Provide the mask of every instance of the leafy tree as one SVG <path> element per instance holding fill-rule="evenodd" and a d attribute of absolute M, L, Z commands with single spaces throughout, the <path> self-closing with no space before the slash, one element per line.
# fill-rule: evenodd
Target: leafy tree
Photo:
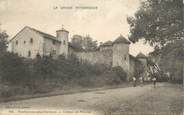
<path fill-rule="evenodd" d="M 151 45 L 154 46 L 154 51 L 149 54 L 156 59 L 161 69 L 165 71 L 165 72 L 169 71 L 174 76 L 172 77 L 181 79 L 182 75 L 181 71 L 183 62 L 182 59 L 184 59 L 184 53 L 183 49 L 184 49 L 183 43 L 184 37 L 184 31 L 183 26 L 184 28 L 183 13 L 184 15 L 183 8 L 183 4 L 182 0 L 146 0 L 141 3 L 140 9 L 135 13 L 134 17 L 128 17 L 127 20 L 130 26 L 130 34 L 129 38 L 132 42 L 136 42 L 141 39 L 143 39 Z"/>
<path fill-rule="evenodd" d="M 94 39 L 92 38 L 88 35 L 84 37 L 79 35 L 74 35 L 72 39 L 72 43 L 71 41 L 72 46 L 73 46 L 78 49 L 81 50 L 87 50 L 87 51 L 91 50 L 95 50 L 97 47 L 97 41 L 96 40 L 92 40 Z"/>
<path fill-rule="evenodd" d="M 178 80 L 177 81 L 182 79 L 183 64 L 184 54 L 184 40 L 176 40 L 175 42 L 171 43 L 170 43 L 167 45 L 161 50 L 160 51 L 162 55 L 160 57 L 159 65 L 163 71 L 170 72 L 172 78 L 170 79 L 174 80 Z"/>
<path fill-rule="evenodd" d="M 6 32 L 5 31 L 1 31 L 3 32 L 0 32 L 0 55 L 3 55 L 7 50 L 7 40 L 8 36 Z"/>
<path fill-rule="evenodd" d="M 140 39 L 144 38 L 146 42 L 148 42 L 152 45 L 159 48 L 174 40 L 179 39 L 181 39 L 181 36 L 176 37 L 178 36 L 173 37 L 174 34 L 183 28 L 183 23 L 182 16 L 182 6 L 183 8 L 182 0 L 146 0 L 141 3 L 141 6 L 139 10 L 135 13 L 134 17 L 128 17 L 127 20 L 130 26 L 130 33 L 129 39 L 134 42 L 138 41 Z"/>
<path fill-rule="evenodd" d="M 81 35 L 74 35 L 72 38 L 71 45 L 72 43 L 72 47 L 73 46 L 79 50 L 83 49 L 82 48 L 82 44 L 83 38 Z"/>
<path fill-rule="evenodd" d="M 97 48 L 97 41 L 95 41 L 97 40 L 93 41 L 93 37 L 92 39 L 89 35 L 85 37 L 84 36 L 83 44 L 83 48 L 87 50 L 93 50 Z"/>

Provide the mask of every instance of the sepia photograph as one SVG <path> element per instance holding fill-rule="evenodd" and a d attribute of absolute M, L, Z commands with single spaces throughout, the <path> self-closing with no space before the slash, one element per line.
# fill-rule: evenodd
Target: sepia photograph
<path fill-rule="evenodd" d="M 184 16 L 184 0 L 0 0 L 0 115 L 184 115 Z"/>

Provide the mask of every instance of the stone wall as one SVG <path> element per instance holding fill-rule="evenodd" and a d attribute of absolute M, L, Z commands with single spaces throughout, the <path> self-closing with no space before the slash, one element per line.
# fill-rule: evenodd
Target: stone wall
<path fill-rule="evenodd" d="M 103 64 L 111 67 L 112 65 L 112 50 L 99 51 L 99 50 L 97 51 L 83 52 L 75 52 L 75 54 L 79 59 L 80 60 L 83 62 L 90 62 L 92 64 Z"/>
<path fill-rule="evenodd" d="M 138 61 L 140 63 L 142 62 L 139 61 L 134 57 L 129 54 L 129 47 L 128 45 L 124 45 L 118 44 L 120 45 L 115 45 L 115 47 L 110 46 L 108 47 L 100 47 L 97 51 L 93 51 L 79 52 L 74 50 L 74 48 L 70 47 L 69 48 L 69 53 L 70 55 L 73 54 L 82 62 L 88 62 L 92 64 L 102 64 L 106 65 L 110 67 L 114 67 L 119 66 L 123 68 L 125 72 L 127 72 L 128 77 L 127 80 L 132 80 L 132 78 L 135 74 L 135 69 L 137 65 Z"/>

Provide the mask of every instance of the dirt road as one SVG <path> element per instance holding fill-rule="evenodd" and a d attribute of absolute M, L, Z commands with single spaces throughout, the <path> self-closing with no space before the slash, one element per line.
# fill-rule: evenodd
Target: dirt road
<path fill-rule="evenodd" d="M 146 85 L 142 87 L 141 86 L 124 88 L 112 89 L 110 89 L 98 91 L 89 92 L 72 94 L 56 96 L 39 98 L 26 100 L 10 102 L 6 103 L 1 103 L 0 106 L 1 109 L 8 108 L 34 108 L 38 109 L 47 108 L 53 109 L 51 108 L 58 109 L 87 109 L 101 111 L 106 111 L 104 110 L 112 106 L 118 106 L 121 99 L 121 102 L 124 101 L 130 100 L 137 97 L 142 95 L 154 88 L 153 87 L 152 85 Z M 159 86 L 162 86 L 164 84 L 159 84 Z"/>

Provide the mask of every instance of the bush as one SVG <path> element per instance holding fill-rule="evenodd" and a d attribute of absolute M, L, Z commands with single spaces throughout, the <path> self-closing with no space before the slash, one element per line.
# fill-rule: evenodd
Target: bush
<path fill-rule="evenodd" d="M 0 74 L 2 82 L 7 82 L 11 84 L 15 84 L 16 85 L 25 83 L 25 81 L 29 78 L 28 75 L 29 75 L 27 70 L 28 70 L 26 63 L 24 63 L 24 59 L 19 57 L 18 56 L 18 55 L 11 53 L 7 53 L 9 52 L 5 53 L 5 55 L 1 56 L 0 57 Z"/>
<path fill-rule="evenodd" d="M 119 76 L 122 81 L 126 81 L 127 79 L 127 73 L 123 70 L 124 69 L 119 66 L 118 66 L 111 69 L 115 72 L 117 76 Z"/>
<path fill-rule="evenodd" d="M 33 60 L 29 59 L 25 59 L 17 56 L 16 54 L 8 53 L 7 54 L 1 57 L 0 58 L 0 74 L 2 77 L 3 82 L 1 83 L 7 83 L 10 87 L 6 90 L 2 90 L 1 95 L 3 97 L 9 97 L 14 96 L 18 94 L 30 94 L 47 93 L 52 91 L 55 89 L 62 89 L 65 87 L 69 88 L 67 89 L 72 89 L 74 87 L 99 87 L 109 85 L 116 85 L 121 83 L 126 80 L 126 72 L 120 67 L 116 67 L 112 69 L 109 67 L 102 65 L 92 65 L 86 62 L 87 63 L 82 63 L 75 57 L 74 56 L 69 58 L 70 59 L 65 59 L 64 56 L 60 56 L 58 59 L 54 59 L 50 57 L 39 57 Z"/>
<path fill-rule="evenodd" d="M 165 73 L 161 71 L 158 75 L 155 75 L 159 77 L 157 77 L 157 81 L 162 82 L 167 82 L 168 81 L 168 77 Z"/>
<path fill-rule="evenodd" d="M 0 92 L 0 97 L 4 98 L 8 98 L 14 96 L 26 94 L 29 94 L 29 89 L 27 87 L 13 86 L 3 86 L 3 87 Z"/>

